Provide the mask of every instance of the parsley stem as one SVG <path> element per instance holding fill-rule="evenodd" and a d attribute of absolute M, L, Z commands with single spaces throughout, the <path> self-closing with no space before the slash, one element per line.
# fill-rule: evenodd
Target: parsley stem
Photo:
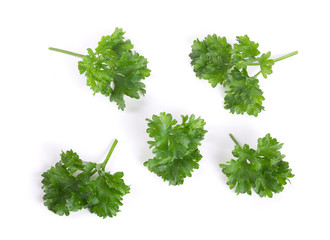
<path fill-rule="evenodd" d="M 277 62 L 285 59 L 295 55 L 298 54 L 298 51 L 295 51 L 290 53 L 274 59 L 273 58 L 274 62 Z M 255 63 L 246 64 L 249 66 L 256 66 L 261 64 L 259 62 L 255 62 Z"/>
<path fill-rule="evenodd" d="M 94 175 L 97 171 L 95 168 L 90 174 L 90 177 Z"/>
<path fill-rule="evenodd" d="M 233 135 L 230 133 L 229 135 L 232 140 L 233 140 L 236 145 L 240 146 L 240 145 Z"/>
<path fill-rule="evenodd" d="M 118 142 L 118 141 L 119 140 L 115 139 L 110 149 L 106 158 L 102 164 L 101 167 L 102 165 L 102 170 L 105 170 L 105 166 L 106 166 L 109 160 L 111 155 L 114 150 L 114 149 L 116 146 Z"/>
<path fill-rule="evenodd" d="M 275 59 L 274 58 L 274 62 L 280 61 L 284 59 L 288 58 L 297 54 L 298 54 L 298 51 L 293 51 L 295 52 L 292 52 L 288 54 L 282 56 Z"/>
<path fill-rule="evenodd" d="M 77 57 L 78 57 L 82 58 L 86 56 L 81 54 L 80 54 L 69 51 L 56 48 L 51 47 L 47 48 L 52 51 L 54 51 L 70 55 Z"/>
<path fill-rule="evenodd" d="M 260 70 L 258 73 L 253 76 L 255 79 L 261 72 Z"/>

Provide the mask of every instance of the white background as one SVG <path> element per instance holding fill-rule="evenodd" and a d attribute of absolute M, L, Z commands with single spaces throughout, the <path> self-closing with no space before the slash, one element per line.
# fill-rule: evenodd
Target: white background
<path fill-rule="evenodd" d="M 178 1 L 65 1 L 2 1 L 0 5 L 1 44 L 0 67 L 1 71 L 0 104 L 1 214 L 1 239 L 234 239 L 329 239 L 329 190 L 329 102 L 330 79 L 329 74 L 329 7 L 322 0 L 306 1 Z M 252 40 L 259 43 L 261 52 L 271 51 L 273 58 L 297 50 L 300 54 L 277 63 L 268 79 L 259 78 L 266 99 L 264 103 L 265 109 L 258 117 L 231 114 L 223 108 L 224 91 L 222 87 L 212 88 L 208 82 L 195 77 L 188 57 L 193 40 L 213 33 L 225 37 L 233 44 L 236 36 L 248 34 Z M 103 219 L 84 210 L 62 217 L 50 212 L 42 203 L 41 174 L 58 161 L 61 150 L 74 149 L 84 161 L 102 162 L 115 138 L 120 140 L 106 168 L 113 173 L 123 170 L 125 182 L 131 186 L 131 193 L 125 196 L 121 211 L 116 217 Z M 61 48 L 84 54 L 87 48 L 95 48 L 102 35 L 110 35 L 116 27 L 122 27 L 126 32 L 125 37 L 131 40 L 137 51 L 148 59 L 151 76 L 145 80 L 147 93 L 141 100 L 127 99 L 127 108 L 122 112 L 103 95 L 94 95 L 86 85 L 86 78 L 77 71 L 78 58 L 49 51 L 48 46 Z M 150 139 L 146 133 L 147 124 L 145 119 L 163 111 L 171 113 L 179 120 L 181 114 L 194 114 L 205 119 L 208 132 L 200 149 L 203 156 L 198 170 L 180 186 L 170 186 L 143 166 L 143 162 L 153 156 L 146 142 Z M 261 198 L 257 195 L 236 195 L 226 184 L 226 179 L 218 165 L 230 160 L 234 144 L 227 134 L 233 133 L 240 143 L 246 143 L 255 148 L 257 139 L 269 133 L 285 144 L 282 152 L 296 175 L 283 191 L 272 198 Z"/>

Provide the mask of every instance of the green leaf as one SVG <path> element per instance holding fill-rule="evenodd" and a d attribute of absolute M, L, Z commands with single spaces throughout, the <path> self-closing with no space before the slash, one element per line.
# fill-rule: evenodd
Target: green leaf
<path fill-rule="evenodd" d="M 212 35 L 208 35 L 203 41 L 195 40 L 192 46 L 192 51 L 189 55 L 191 59 L 191 64 L 194 68 L 197 77 L 208 80 L 212 87 L 216 87 L 218 84 L 222 84 L 229 79 L 227 73 L 231 66 L 230 64 L 232 55 L 231 51 L 232 49 L 231 45 L 227 43 L 226 37 L 221 38 L 214 34 Z"/>
<path fill-rule="evenodd" d="M 283 185 L 285 185 L 288 178 L 292 178 L 294 176 L 287 162 L 283 161 L 285 155 L 281 154 L 280 150 L 283 144 L 278 142 L 276 138 L 272 138 L 269 133 L 263 138 L 258 139 L 257 153 L 259 161 L 252 165 L 253 169 L 257 173 L 259 177 L 256 181 L 255 191 L 262 197 L 267 196 L 272 198 L 272 193 L 276 193 L 280 192 L 284 189 Z"/>
<path fill-rule="evenodd" d="M 256 193 L 261 197 L 272 197 L 274 193 L 278 193 L 283 191 L 284 187 L 290 178 L 294 177 L 287 161 L 283 161 L 285 155 L 281 154 L 280 150 L 283 144 L 278 142 L 277 139 L 271 137 L 269 133 L 263 138 L 259 138 L 258 143 L 257 150 L 251 149 L 246 143 L 243 147 L 236 145 L 233 151 L 233 155 L 237 158 L 236 160 L 232 159 L 226 164 L 220 164 L 222 171 L 228 178 L 227 183 L 231 189 L 235 188 L 235 193 L 246 193 L 251 194 L 252 187 Z"/>
<path fill-rule="evenodd" d="M 245 68 L 241 71 L 235 68 L 234 68 L 232 72 L 232 79 L 229 86 L 229 90 L 225 91 L 226 95 L 224 99 L 225 103 L 224 109 L 229 109 L 231 113 L 235 113 L 242 114 L 246 113 L 250 115 L 258 116 L 258 115 L 264 108 L 262 105 L 263 99 L 264 101 L 263 93 L 259 86 L 259 80 L 253 77 L 249 77 Z"/>
<path fill-rule="evenodd" d="M 79 188 L 79 182 L 76 181 L 76 179 L 60 161 L 52 167 L 47 171 L 42 174 L 43 179 L 42 181 L 43 187 L 42 187 L 45 193 L 43 197 L 44 205 L 48 207 L 48 209 L 55 213 L 59 215 L 67 215 L 71 212 L 77 211 L 83 208 L 85 204 L 80 197 Z"/>
<path fill-rule="evenodd" d="M 251 189 L 253 186 L 254 179 L 254 175 L 250 167 L 250 161 L 252 160 L 251 155 L 252 157 L 255 153 L 254 149 L 250 149 L 248 145 L 244 145 L 243 148 L 238 145 L 236 145 L 233 151 L 233 155 L 238 158 L 235 160 L 231 160 L 228 165 L 224 164 L 220 164 L 222 171 L 228 178 L 227 183 L 231 189 L 235 188 L 235 192 L 238 194 L 243 193 L 247 193 L 251 196 Z"/>
<path fill-rule="evenodd" d="M 114 56 L 120 57 L 125 51 L 133 49 L 133 45 L 130 40 L 125 40 L 124 37 L 125 32 L 120 28 L 116 28 L 112 35 L 104 36 L 101 39 L 98 43 L 98 47 L 95 50 L 96 53 L 99 54 L 106 56 L 109 58 L 116 57 Z M 106 55 L 109 54 L 108 56 Z"/>
<path fill-rule="evenodd" d="M 241 56 L 239 57 L 243 59 L 248 58 L 252 58 L 258 56 L 260 53 L 258 49 L 259 45 L 259 44 L 252 41 L 251 41 L 247 35 L 243 35 L 245 36 L 237 36 L 237 38 L 238 44 L 234 44 L 233 52 L 235 53 L 235 56 Z"/>
<path fill-rule="evenodd" d="M 271 52 L 267 52 L 269 53 L 263 54 L 257 59 L 260 65 L 261 72 L 264 78 L 267 78 L 267 75 L 270 75 L 272 72 L 272 67 L 274 64 L 275 63 L 273 59 L 269 59 L 270 55 L 271 57 Z"/>
<path fill-rule="evenodd" d="M 72 174 L 79 170 L 83 170 L 84 169 L 84 165 L 82 160 L 79 158 L 78 154 L 74 152 L 71 150 L 64 152 L 61 153 L 61 162 L 65 168 L 69 171 L 70 174 Z"/>
<path fill-rule="evenodd" d="M 119 109 L 125 109 L 125 104 L 124 97 L 125 95 L 132 98 L 139 99 L 140 95 L 145 95 L 146 91 L 145 88 L 145 84 L 140 81 L 150 75 L 150 70 L 146 69 L 147 64 L 147 60 L 143 57 L 136 53 L 124 52 L 120 59 L 116 62 L 116 68 L 114 71 L 113 81 L 114 85 L 112 92 L 110 94 L 110 101 L 113 101 L 117 103 Z"/>
<path fill-rule="evenodd" d="M 145 119 L 149 122 L 147 132 L 151 138 L 154 138 L 154 141 L 148 141 L 149 147 L 154 149 L 151 151 L 155 154 L 154 158 L 148 160 L 143 164 L 152 172 L 163 178 L 164 181 L 169 181 L 169 185 L 176 185 L 183 184 L 185 177 L 190 177 L 193 170 L 200 168 L 198 163 L 202 157 L 197 147 L 201 144 L 200 142 L 204 139 L 204 135 L 208 131 L 204 130 L 205 121 L 192 115 L 190 117 L 182 115 L 182 123 L 178 125 L 176 120 L 169 114 L 163 112 L 158 116 L 153 114 L 152 119 Z"/>
<path fill-rule="evenodd" d="M 89 187 L 91 191 L 88 201 L 88 207 L 91 212 L 96 214 L 100 217 L 111 217 L 115 216 L 119 212 L 119 208 L 122 204 L 123 196 L 129 193 L 130 187 L 125 184 L 122 178 L 124 173 L 118 172 L 113 175 L 112 174 L 101 171 L 100 170 L 99 175 L 96 179 L 89 182 Z"/>

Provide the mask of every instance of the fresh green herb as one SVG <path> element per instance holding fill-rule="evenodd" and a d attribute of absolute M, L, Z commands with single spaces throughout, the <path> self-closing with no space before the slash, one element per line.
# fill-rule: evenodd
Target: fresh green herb
<path fill-rule="evenodd" d="M 59 215 L 68 215 L 73 212 L 86 208 L 92 213 L 94 213 L 103 218 L 116 216 L 119 211 L 119 206 L 122 205 L 122 197 L 130 191 L 130 187 L 126 185 L 123 180 L 123 172 L 115 172 L 113 175 L 105 171 L 105 167 L 118 141 L 115 140 L 104 162 L 100 164 L 82 161 L 77 154 L 71 150 L 61 154 L 61 160 L 58 162 L 47 171 L 42 174 L 42 187 L 45 193 L 43 197 L 45 206 L 51 211 Z"/>
<path fill-rule="evenodd" d="M 193 42 L 192 51 L 189 56 L 195 73 L 198 78 L 208 80 L 213 88 L 220 84 L 228 88 L 224 99 L 225 109 L 229 109 L 231 113 L 243 114 L 245 113 L 256 116 L 264 109 L 262 103 L 264 99 L 263 92 L 260 88 L 257 77 L 260 73 L 265 78 L 272 73 L 272 67 L 274 63 L 297 54 L 298 52 L 296 51 L 275 59 L 270 59 L 271 52 L 264 53 L 260 55 L 258 48 L 260 44 L 251 41 L 247 35 L 237 37 L 238 44 L 230 45 L 225 37 L 220 37 L 214 34 L 207 36 L 202 42 L 198 39 Z M 253 76 L 249 76 L 247 69 L 248 66 L 260 66 L 260 71 Z"/>
<path fill-rule="evenodd" d="M 78 63 L 80 74 L 84 74 L 87 78 L 87 84 L 94 92 L 94 94 L 98 92 L 108 97 L 111 102 L 116 102 L 119 109 L 124 110 L 125 106 L 124 95 L 128 96 L 139 100 L 140 94 L 145 95 L 146 91 L 145 84 L 140 81 L 151 75 L 150 71 L 147 67 L 148 60 L 137 53 L 132 51 L 133 45 L 130 40 L 124 40 L 124 33 L 122 29 L 116 28 L 114 32 L 111 36 L 103 36 L 94 52 L 91 48 L 87 48 L 88 55 L 83 55 L 60 49 L 50 47 L 49 50 L 51 50 L 63 53 L 82 58 Z"/>
<path fill-rule="evenodd" d="M 151 138 L 154 138 L 154 141 L 148 141 L 149 147 L 154 149 L 152 151 L 156 156 L 152 159 L 150 159 L 143 164 L 152 172 L 163 178 L 164 181 L 169 181 L 169 185 L 176 185 L 183 184 L 184 178 L 188 176 L 191 177 L 191 173 L 195 169 L 199 168 L 199 162 L 202 157 L 198 148 L 204 138 L 204 134 L 208 131 L 204 130 L 205 121 L 199 117 L 196 119 L 194 115 L 188 116 L 181 115 L 182 120 L 182 124 L 177 124 L 177 120 L 173 119 L 171 114 L 167 114 L 163 112 L 158 116 L 153 114 L 152 119 L 145 119 L 149 122 L 147 132 Z"/>
<path fill-rule="evenodd" d="M 290 178 L 294 177 L 287 161 L 283 161 L 285 155 L 281 154 L 280 150 L 282 147 L 283 143 L 279 143 L 276 138 L 272 138 L 269 133 L 263 138 L 259 138 L 258 141 L 257 150 L 252 149 L 246 143 L 242 148 L 231 133 L 230 136 L 236 145 L 232 152 L 233 156 L 237 158 L 236 160 L 231 159 L 227 164 L 220 164 L 222 171 L 228 178 L 227 183 L 231 189 L 235 188 L 235 193 L 248 193 L 250 196 L 252 187 L 256 193 L 261 197 L 267 196 L 271 198 L 273 194 L 283 191 L 285 185 Z"/>

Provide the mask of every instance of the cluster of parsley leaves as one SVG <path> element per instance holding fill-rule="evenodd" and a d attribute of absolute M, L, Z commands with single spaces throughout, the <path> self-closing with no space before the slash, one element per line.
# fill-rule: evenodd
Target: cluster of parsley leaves
<path fill-rule="evenodd" d="M 239 145 L 237 141 L 232 134 L 230 135 L 236 144 L 234 149 L 232 152 L 233 156 L 237 158 L 236 160 L 232 159 L 226 164 L 220 164 L 222 171 L 228 178 L 227 183 L 232 190 L 234 187 L 237 194 L 244 193 L 251 195 L 251 188 L 261 197 L 272 197 L 273 193 L 277 193 L 281 192 L 289 179 L 290 178 L 294 177 L 288 163 L 282 159 L 286 156 L 279 151 L 283 147 L 283 143 L 279 143 L 276 138 L 272 138 L 269 133 L 264 137 L 258 139 L 257 150 L 252 149 L 248 144 L 244 144 L 244 146 Z"/>
<path fill-rule="evenodd" d="M 43 197 L 44 205 L 53 212 L 59 215 L 69 215 L 69 214 L 85 208 L 103 218 L 116 216 L 117 212 L 119 212 L 119 208 L 122 204 L 123 196 L 129 193 L 130 187 L 124 183 L 122 171 L 111 174 L 105 171 L 105 167 L 116 144 L 118 143 L 116 139 L 105 161 L 100 164 L 82 161 L 77 154 L 71 150 L 62 153 L 60 161 L 42 174 L 42 187 L 45 193 Z"/>
<path fill-rule="evenodd" d="M 265 108 L 262 104 L 265 99 L 259 85 L 258 75 L 261 74 L 265 78 L 272 73 L 272 66 L 276 62 L 297 54 L 297 51 L 281 57 L 277 59 L 270 59 L 271 52 L 264 53 L 260 55 L 260 51 L 258 50 L 259 44 L 253 41 L 246 35 L 237 37 L 237 42 L 233 46 L 227 42 L 226 37 L 220 37 L 215 34 L 206 36 L 202 42 L 198 38 L 193 42 L 192 51 L 189 55 L 191 59 L 191 64 L 195 73 L 198 78 L 208 80 L 212 87 L 215 87 L 219 84 L 227 88 L 224 100 L 224 108 L 229 109 L 231 113 L 246 114 L 256 116 Z M 257 74 L 250 76 L 247 70 L 248 66 L 259 66 L 260 70 Z"/>
<path fill-rule="evenodd" d="M 64 53 L 82 58 L 82 60 L 78 62 L 78 68 L 81 74 L 85 74 L 87 78 L 87 85 L 93 90 L 94 94 L 99 93 L 108 97 L 111 102 L 116 102 L 118 109 L 122 110 L 126 107 L 124 97 L 127 96 L 132 98 L 139 99 L 141 95 L 146 95 L 145 84 L 141 81 L 150 75 L 151 70 L 147 68 L 148 61 L 145 57 L 132 50 L 134 46 L 129 39 L 124 39 L 125 32 L 120 28 L 116 28 L 112 35 L 103 36 L 99 42 L 97 47 L 94 52 L 91 48 L 87 48 L 88 55 L 83 55 L 51 47 L 48 49 Z"/>
<path fill-rule="evenodd" d="M 154 138 L 154 141 L 148 141 L 149 147 L 154 149 L 152 151 L 156 156 L 143 164 L 147 166 L 150 171 L 162 177 L 164 181 L 169 181 L 169 185 L 178 185 L 183 184 L 185 176 L 191 177 L 191 173 L 195 169 L 200 168 L 198 163 L 202 157 L 198 148 L 202 144 L 200 143 L 204 138 L 206 132 L 208 132 L 204 129 L 205 121 L 199 117 L 197 119 L 193 113 L 189 118 L 188 115 L 181 115 L 182 123 L 178 124 L 177 120 L 173 119 L 172 115 L 168 113 L 163 112 L 159 114 L 159 116 L 153 114 L 152 119 L 147 119 L 148 123 L 148 127 L 147 132 L 151 138 Z"/>

